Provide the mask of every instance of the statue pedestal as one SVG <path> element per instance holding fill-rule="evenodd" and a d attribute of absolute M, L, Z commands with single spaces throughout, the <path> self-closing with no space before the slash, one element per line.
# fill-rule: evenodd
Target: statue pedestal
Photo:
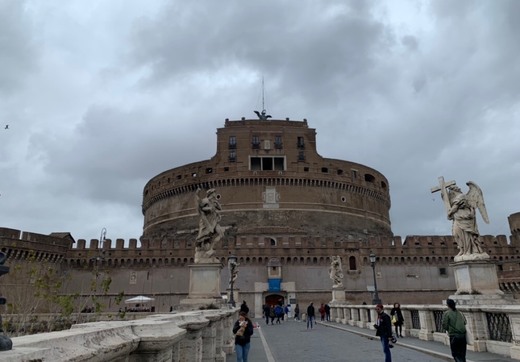
<path fill-rule="evenodd" d="M 332 299 L 331 303 L 342 303 L 346 301 L 345 292 L 345 288 L 343 287 L 333 287 L 332 292 Z"/>
<path fill-rule="evenodd" d="M 454 296 L 450 296 L 450 298 L 456 300 L 461 304 L 466 305 L 481 304 L 510 304 L 511 302 L 499 288 L 496 266 L 491 260 L 467 260 L 450 264 L 454 271 L 457 290 Z"/>
<path fill-rule="evenodd" d="M 180 305 L 180 310 L 186 310 L 207 309 L 210 305 L 214 305 L 216 307 L 221 307 L 223 303 L 221 292 L 220 274 L 222 267 L 221 262 L 215 263 L 201 263 L 189 265 L 190 271 L 189 293 L 186 299 L 181 300 Z"/>

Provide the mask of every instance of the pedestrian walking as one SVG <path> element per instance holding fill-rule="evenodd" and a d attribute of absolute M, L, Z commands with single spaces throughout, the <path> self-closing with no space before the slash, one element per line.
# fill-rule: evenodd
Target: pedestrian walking
<path fill-rule="evenodd" d="M 307 329 L 309 329 L 309 325 L 311 329 L 313 328 L 313 324 L 315 316 L 315 309 L 313 305 L 313 302 L 311 302 L 307 308 Z"/>
<path fill-rule="evenodd" d="M 321 321 L 324 321 L 325 319 L 326 312 L 325 311 L 325 307 L 323 303 L 320 306 L 319 310 Z"/>
<path fill-rule="evenodd" d="M 276 323 L 279 324 L 281 323 L 281 318 L 283 321 L 283 316 L 284 312 L 283 311 L 283 307 L 280 305 L 276 305 L 275 309 L 274 309 L 276 317 Z"/>
<path fill-rule="evenodd" d="M 385 362 L 392 362 L 392 360 L 390 348 L 393 346 L 389 345 L 393 338 L 392 333 L 392 328 L 390 316 L 383 311 L 384 308 L 382 304 L 378 304 L 375 309 L 377 313 L 377 320 L 374 326 L 376 330 L 376 336 L 380 336 L 381 343 L 385 357 Z"/>
<path fill-rule="evenodd" d="M 244 300 L 240 307 L 240 312 L 243 312 L 247 314 L 249 313 L 249 309 L 247 305 L 245 300 Z"/>
<path fill-rule="evenodd" d="M 271 325 L 275 324 L 274 323 L 274 320 L 276 316 L 275 312 L 275 308 L 274 305 L 271 305 L 270 309 L 269 316 L 271 320 Z"/>
<path fill-rule="evenodd" d="M 447 299 L 446 303 L 449 309 L 444 312 L 442 320 L 442 327 L 449 335 L 451 353 L 456 362 L 465 362 L 466 360 L 467 341 L 466 336 L 466 320 L 463 314 L 457 310 L 455 301 L 451 299 Z"/>
<path fill-rule="evenodd" d="M 394 303 L 394 305 L 392 309 L 390 314 L 392 318 L 391 321 L 395 328 L 395 333 L 396 337 L 400 337 L 403 338 L 402 331 L 402 326 L 404 322 L 404 318 L 402 312 L 400 308 L 400 303 Z"/>
<path fill-rule="evenodd" d="M 232 330 L 235 337 L 235 350 L 237 357 L 237 362 L 247 362 L 250 345 L 250 339 L 253 334 L 253 324 L 251 320 L 247 317 L 247 313 L 241 311 L 239 314 L 239 319 L 235 323 Z"/>
<path fill-rule="evenodd" d="M 267 326 L 269 324 L 270 312 L 270 308 L 269 304 L 265 304 L 263 308 L 263 312 Z"/>
<path fill-rule="evenodd" d="M 331 309 L 329 305 L 327 304 L 325 304 L 326 321 L 329 321 L 330 323 L 331 317 Z"/>
<path fill-rule="evenodd" d="M 296 304 L 294 311 L 294 319 L 299 321 L 300 319 L 300 311 L 299 304 Z"/>

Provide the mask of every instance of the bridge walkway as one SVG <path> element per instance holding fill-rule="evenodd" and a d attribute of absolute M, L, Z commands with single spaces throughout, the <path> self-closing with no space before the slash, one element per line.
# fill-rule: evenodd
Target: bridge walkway
<path fill-rule="evenodd" d="M 375 331 L 355 327 L 331 322 L 318 322 L 313 329 L 306 329 L 306 323 L 292 320 L 286 321 L 280 324 L 266 325 L 264 319 L 253 319 L 258 326 L 251 340 L 251 346 L 248 362 L 333 362 L 347 362 L 385 361 L 379 337 L 375 337 Z M 402 362 L 428 362 L 453 361 L 449 347 L 439 342 L 427 341 L 405 336 L 405 338 L 399 338 L 397 343 L 392 350 L 392 360 Z M 504 362 L 516 361 L 510 358 L 487 352 L 475 352 L 467 350 L 467 362 Z M 236 354 L 228 355 L 228 361 L 236 361 Z"/>

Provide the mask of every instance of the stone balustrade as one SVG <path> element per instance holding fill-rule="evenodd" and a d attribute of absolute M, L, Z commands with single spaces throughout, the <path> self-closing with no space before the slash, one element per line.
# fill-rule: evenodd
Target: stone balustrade
<path fill-rule="evenodd" d="M 461 305 L 456 308 L 463 313 L 467 321 L 467 327 L 468 349 L 478 352 L 483 352 L 487 351 L 520 360 L 520 304 L 506 305 L 480 304 L 482 305 Z M 448 335 L 442 330 L 442 314 L 448 308 L 443 305 L 400 305 L 404 318 L 403 335 L 415 337 L 424 340 L 430 340 L 440 342 L 449 345 Z M 335 322 L 368 329 L 375 330 L 373 326 L 378 316 L 373 305 L 354 305 L 335 303 L 331 303 L 331 320 Z M 385 305 L 385 312 L 389 315 L 393 305 Z"/>
<path fill-rule="evenodd" d="M 30 361 L 152 361 L 195 361 L 199 362 L 226 361 L 226 354 L 232 353 L 234 346 L 232 327 L 237 315 L 237 310 L 223 309 L 184 312 L 176 314 L 154 314 L 140 320 L 95 322 L 74 325 L 68 330 L 17 337 L 12 339 L 14 349 L 0 353 L 0 359 L 13 362 Z"/>

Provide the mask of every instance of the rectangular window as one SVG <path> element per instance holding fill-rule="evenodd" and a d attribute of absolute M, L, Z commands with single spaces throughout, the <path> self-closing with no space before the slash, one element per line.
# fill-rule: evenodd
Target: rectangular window
<path fill-rule="evenodd" d="M 236 136 L 230 136 L 229 139 L 229 149 L 236 149 Z"/>
<path fill-rule="evenodd" d="M 283 148 L 282 137 L 283 136 L 277 135 L 275 137 L 274 145 L 275 149 L 281 149 Z"/>
<path fill-rule="evenodd" d="M 229 162 L 236 162 L 236 150 L 233 150 L 233 149 L 229 151 Z"/>
<path fill-rule="evenodd" d="M 261 170 L 261 158 L 259 157 L 252 157 L 251 160 L 251 170 L 255 171 L 257 170 Z"/>
<path fill-rule="evenodd" d="M 255 171 L 274 171 L 272 170 L 281 171 L 285 171 L 285 157 L 274 157 L 267 156 L 263 157 L 250 157 L 250 170 Z"/>
<path fill-rule="evenodd" d="M 252 138 L 252 148 L 255 149 L 259 149 L 260 147 L 260 141 L 259 136 L 255 135 Z"/>
<path fill-rule="evenodd" d="M 305 161 L 305 154 L 303 150 L 300 150 L 298 153 L 298 161 Z"/>
<path fill-rule="evenodd" d="M 297 140 L 297 148 L 302 149 L 305 147 L 304 144 L 304 138 L 302 137 L 298 137 Z"/>
<path fill-rule="evenodd" d="M 278 171 L 283 171 L 285 170 L 284 165 L 284 161 L 285 159 L 281 157 L 275 157 L 274 160 L 274 169 Z"/>
<path fill-rule="evenodd" d="M 262 160 L 262 170 L 273 170 L 273 159 L 270 157 L 263 157 Z"/>

